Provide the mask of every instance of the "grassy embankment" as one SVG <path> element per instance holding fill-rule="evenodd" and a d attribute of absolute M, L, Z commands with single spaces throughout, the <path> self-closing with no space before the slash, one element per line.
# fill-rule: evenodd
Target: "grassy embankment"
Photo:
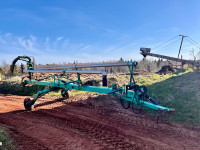
<path fill-rule="evenodd" d="M 200 123 L 200 89 L 199 91 L 200 83 L 200 70 L 195 70 L 194 72 L 191 68 L 187 70 L 182 71 L 184 72 L 176 72 L 172 74 L 163 75 L 159 75 L 154 73 L 151 73 L 145 76 L 135 76 L 135 80 L 137 84 L 147 86 L 149 95 L 154 99 L 156 99 L 160 105 L 165 106 L 171 108 L 175 108 L 176 111 L 174 115 L 170 115 L 170 120 L 172 121 L 182 123 L 180 124 L 193 125 L 198 126 Z M 117 83 L 121 86 L 129 81 L 129 76 L 127 75 L 124 75 L 116 77 Z M 145 111 L 153 112 L 151 110 L 145 109 Z"/>
<path fill-rule="evenodd" d="M 200 89 L 199 91 L 200 84 L 200 80 L 199 82 L 200 76 L 200 70 L 197 70 L 193 72 L 187 72 L 183 73 L 180 75 L 178 74 L 174 74 L 170 77 L 165 80 L 153 84 L 148 86 L 149 92 L 152 97 L 158 100 L 161 105 L 176 109 L 175 115 L 171 116 L 172 121 L 179 122 L 183 124 L 192 125 L 199 125 L 200 123 Z"/>

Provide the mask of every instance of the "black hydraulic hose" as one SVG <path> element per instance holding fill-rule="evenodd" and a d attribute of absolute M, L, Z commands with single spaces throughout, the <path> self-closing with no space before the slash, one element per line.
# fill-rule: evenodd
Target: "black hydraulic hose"
<path fill-rule="evenodd" d="M 30 61 L 31 63 L 31 58 L 28 56 L 18 56 L 18 57 L 14 59 L 14 62 L 13 60 L 11 67 L 10 65 L 11 77 L 13 74 L 15 65 L 18 60 L 26 59 L 28 59 L 28 61 L 29 63 Z M 26 60 L 22 60 L 26 62 L 27 60 Z"/>

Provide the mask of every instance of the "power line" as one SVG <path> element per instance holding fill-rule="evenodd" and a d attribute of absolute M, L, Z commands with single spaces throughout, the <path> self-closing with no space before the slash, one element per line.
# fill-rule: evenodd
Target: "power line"
<path fill-rule="evenodd" d="M 199 43 L 195 44 L 193 41 L 192 39 L 192 41 L 187 39 L 186 37 L 186 40 L 190 42 L 190 43 L 194 45 L 199 49 L 200 49 L 200 45 L 197 44 Z"/>
<path fill-rule="evenodd" d="M 191 38 L 189 36 L 188 38 L 198 45 L 200 48 L 200 44 L 199 44 Z"/>
<path fill-rule="evenodd" d="M 188 41 L 199 49 L 200 49 L 200 47 L 193 42 L 187 39 L 186 40 Z"/>
<path fill-rule="evenodd" d="M 159 46 L 157 46 L 152 49 L 155 49 L 163 45 L 176 38 L 179 37 L 178 35 L 174 37 L 163 43 L 158 45 Z"/>
<path fill-rule="evenodd" d="M 179 39 L 175 41 L 159 49 L 162 49 L 175 43 L 181 39 Z"/>

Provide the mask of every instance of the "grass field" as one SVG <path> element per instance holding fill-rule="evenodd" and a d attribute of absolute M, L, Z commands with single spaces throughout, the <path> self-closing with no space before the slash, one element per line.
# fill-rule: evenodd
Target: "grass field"
<path fill-rule="evenodd" d="M 176 122 L 179 122 L 183 124 L 194 125 L 199 125 L 200 121 L 200 90 L 199 92 L 200 82 L 199 80 L 200 76 L 200 71 L 198 70 L 197 70 L 193 72 L 188 72 L 184 74 L 172 76 L 169 78 L 160 82 L 158 82 L 148 86 L 149 92 L 152 97 L 158 100 L 159 104 L 177 109 L 176 110 L 175 116 L 174 114 L 171 119 Z"/>
<path fill-rule="evenodd" d="M 0 150 L 14 150 L 15 148 L 12 142 L 9 138 L 8 134 L 6 133 L 4 128 L 0 126 L 0 144 L 1 142 L 0 146 Z"/>

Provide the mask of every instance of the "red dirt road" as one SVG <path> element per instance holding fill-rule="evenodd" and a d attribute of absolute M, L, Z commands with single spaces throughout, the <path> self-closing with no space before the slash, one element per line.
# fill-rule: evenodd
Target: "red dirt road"
<path fill-rule="evenodd" d="M 121 109 L 120 105 L 113 97 L 101 95 L 96 97 L 88 97 L 88 94 L 82 94 L 84 95 L 72 97 L 68 100 L 61 101 L 60 99 L 42 98 L 37 101 L 35 105 L 35 110 L 30 112 L 24 111 L 23 102 L 25 97 L 21 96 L 12 96 L 0 95 L 0 124 L 6 128 L 17 148 L 21 150 L 28 150 L 50 149 L 54 150 L 58 149 L 75 150 L 115 149 L 137 149 L 146 150 L 144 149 L 173 150 L 175 149 L 180 150 L 186 149 L 195 150 L 200 149 L 200 130 L 189 128 L 173 123 L 162 123 L 156 124 L 154 120 L 144 115 L 140 115 L 138 116 L 129 111 Z M 69 102 L 73 100 L 77 101 Z"/>

